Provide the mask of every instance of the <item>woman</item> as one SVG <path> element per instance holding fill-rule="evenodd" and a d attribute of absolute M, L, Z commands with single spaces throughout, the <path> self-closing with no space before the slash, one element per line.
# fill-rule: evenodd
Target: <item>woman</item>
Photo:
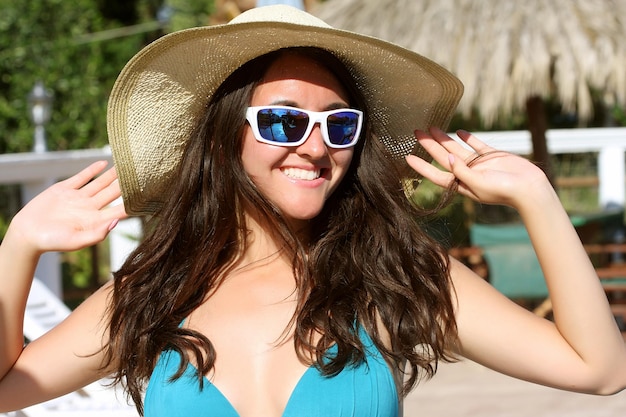
<path fill-rule="evenodd" d="M 451 74 L 421 56 L 377 40 L 330 28 L 310 15 L 284 6 L 253 9 L 228 25 L 178 32 L 156 42 L 134 57 L 117 80 L 109 105 L 109 131 L 117 172 L 110 170 L 91 181 L 105 167 L 98 163 L 43 193 L 14 218 L 0 250 L 0 267 L 4 273 L 0 335 L 6 342 L 0 356 L 0 410 L 14 409 L 69 392 L 109 374 L 124 384 L 138 407 L 146 416 L 199 415 L 400 415 L 402 397 L 422 375 L 433 375 L 438 361 L 463 356 L 512 376 L 568 390 L 601 394 L 617 393 L 626 386 L 626 349 L 594 271 L 556 195 L 541 170 L 522 158 L 494 150 L 468 133 L 458 132 L 468 148 L 450 139 L 437 126 L 444 129 L 461 94 L 461 85 Z M 418 226 L 423 213 L 410 204 L 402 184 L 420 175 L 445 188 L 457 183 L 459 192 L 486 204 L 507 204 L 520 212 L 541 262 L 554 305 L 555 323 L 537 317 L 506 299 L 432 241 Z M 100 241 L 125 214 L 150 214 L 146 238 L 109 283 L 88 299 L 62 324 L 22 350 L 21 316 L 36 260 L 46 250 L 72 250 Z M 418 156 L 428 153 L 443 167 L 442 171 Z M 126 208 L 107 206 L 121 194 Z"/>

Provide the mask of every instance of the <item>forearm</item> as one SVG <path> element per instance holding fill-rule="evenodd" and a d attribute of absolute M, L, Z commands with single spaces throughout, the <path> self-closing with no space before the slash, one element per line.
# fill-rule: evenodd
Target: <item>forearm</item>
<path fill-rule="evenodd" d="M 27 297 L 38 260 L 40 255 L 23 242 L 19 232 L 10 226 L 0 246 L 0 285 L 1 289 L 0 294 L 0 341 L 0 379 L 6 374 L 19 356 L 23 346 L 23 320 Z"/>
<path fill-rule="evenodd" d="M 612 315 L 604 290 L 569 218 L 553 189 L 545 184 L 536 187 L 526 193 L 519 193 L 525 198 L 517 207 L 527 228 L 545 276 L 553 307 L 554 319 L 558 331 L 594 374 L 601 380 L 614 380 L 615 386 L 626 385 L 626 347 Z"/>

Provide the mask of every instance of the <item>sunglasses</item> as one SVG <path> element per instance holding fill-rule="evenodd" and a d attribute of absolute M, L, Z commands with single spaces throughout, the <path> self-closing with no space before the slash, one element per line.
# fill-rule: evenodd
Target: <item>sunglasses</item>
<path fill-rule="evenodd" d="M 320 123 L 322 136 L 326 145 L 330 148 L 346 148 L 354 146 L 358 141 L 362 125 L 363 113 L 359 110 L 346 108 L 320 112 L 311 111 L 292 107 L 276 106 L 259 106 L 255 107 L 247 107 L 246 118 L 257 141 L 268 144 L 280 146 L 298 146 L 304 143 L 309 136 L 315 124 Z"/>

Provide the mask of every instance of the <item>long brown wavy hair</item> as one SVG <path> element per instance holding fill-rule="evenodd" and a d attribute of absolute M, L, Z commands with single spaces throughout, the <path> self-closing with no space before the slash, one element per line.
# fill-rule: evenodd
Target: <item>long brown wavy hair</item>
<path fill-rule="evenodd" d="M 166 349 L 178 351 L 182 356 L 178 377 L 192 359 L 197 368 L 199 381 L 214 367 L 216 353 L 208 337 L 179 325 L 217 287 L 246 248 L 244 207 L 254 207 L 256 216 L 266 224 L 292 258 L 298 298 L 296 310 L 288 331 L 293 331 L 295 348 L 302 361 L 309 362 L 311 357 L 325 375 L 335 375 L 345 367 L 363 360 L 366 354 L 355 327 L 363 326 L 387 360 L 401 372 L 408 368 L 403 394 L 415 385 L 421 375 L 432 376 L 439 360 L 448 360 L 447 347 L 457 339 L 447 252 L 420 228 L 424 214 L 406 198 L 402 185 L 407 167 L 403 160 L 394 159 L 376 136 L 376 128 L 367 121 L 346 176 L 320 213 L 311 223 L 311 234 L 304 243 L 282 217 L 279 209 L 264 197 L 244 171 L 241 154 L 246 109 L 255 88 L 272 62 L 285 52 L 280 50 L 252 60 L 233 73 L 210 99 L 205 114 L 192 135 L 164 206 L 148 220 L 144 239 L 114 277 L 114 286 L 108 312 L 110 339 L 105 349 L 106 366 L 116 366 L 115 380 L 123 384 L 141 415 L 143 391 L 161 352 Z M 300 53 L 316 60 L 335 74 L 351 98 L 351 106 L 367 112 L 366 103 L 343 64 L 329 52 L 311 48 L 294 48 L 288 53 Z M 327 349 L 335 343 L 337 355 L 326 358 Z M 390 336 L 391 344 L 382 343 L 385 332 Z"/>

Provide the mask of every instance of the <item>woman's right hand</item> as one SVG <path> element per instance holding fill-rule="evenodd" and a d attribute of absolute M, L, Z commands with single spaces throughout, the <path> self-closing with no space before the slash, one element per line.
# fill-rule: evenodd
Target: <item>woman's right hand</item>
<path fill-rule="evenodd" d="M 18 243 L 22 249 L 37 255 L 49 251 L 72 251 L 93 245 L 103 240 L 119 220 L 127 217 L 123 205 L 108 206 L 119 197 L 121 193 L 115 168 L 111 168 L 102 173 L 107 165 L 107 161 L 98 161 L 75 175 L 48 188 L 24 206 L 12 220 L 6 235 L 14 244 Z"/>

